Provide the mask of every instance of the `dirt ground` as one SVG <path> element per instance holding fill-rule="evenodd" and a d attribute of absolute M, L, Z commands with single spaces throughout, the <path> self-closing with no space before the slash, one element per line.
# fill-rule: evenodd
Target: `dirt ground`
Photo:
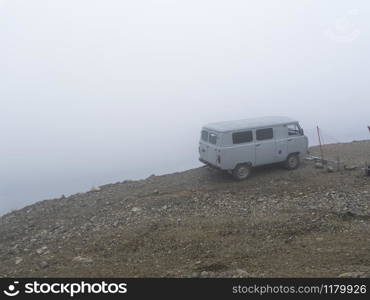
<path fill-rule="evenodd" d="M 301 277 L 370 277 L 370 177 L 364 175 L 364 171 L 354 167 L 369 161 L 370 141 L 363 141 L 344 144 L 327 145 L 324 149 L 326 158 L 341 158 L 339 171 L 336 164 L 329 173 L 326 166 L 319 170 L 312 161 L 303 161 L 299 169 L 292 171 L 285 170 L 278 165 L 257 168 L 248 180 L 236 183 L 229 175 L 203 167 L 184 172 L 160 176 L 152 176 L 142 181 L 129 181 L 103 186 L 97 191 L 74 195 L 70 197 L 43 201 L 0 217 L 0 277 L 27 277 L 34 276 L 57 277 Z M 317 148 L 312 148 L 311 153 L 315 155 L 319 153 Z"/>

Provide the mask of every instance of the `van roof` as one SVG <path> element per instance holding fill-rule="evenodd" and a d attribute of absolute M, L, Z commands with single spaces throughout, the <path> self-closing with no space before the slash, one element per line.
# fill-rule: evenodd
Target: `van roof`
<path fill-rule="evenodd" d="M 254 118 L 238 120 L 230 121 L 219 122 L 206 124 L 204 127 L 205 128 L 219 132 L 224 132 L 236 130 L 240 130 L 249 128 L 253 128 L 269 126 L 274 126 L 292 123 L 298 122 L 297 121 L 288 117 L 274 116 L 265 116 L 267 117 Z"/>

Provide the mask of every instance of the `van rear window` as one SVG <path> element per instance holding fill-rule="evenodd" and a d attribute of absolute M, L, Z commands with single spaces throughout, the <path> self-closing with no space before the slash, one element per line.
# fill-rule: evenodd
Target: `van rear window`
<path fill-rule="evenodd" d="M 256 139 L 259 140 L 265 140 L 272 139 L 273 137 L 273 129 L 271 128 L 264 128 L 266 129 L 262 129 L 256 130 Z"/>
<path fill-rule="evenodd" d="M 206 142 L 208 142 L 208 137 L 209 135 L 207 131 L 203 130 L 201 133 L 201 139 Z"/>
<path fill-rule="evenodd" d="M 233 142 L 233 144 L 239 144 L 251 142 L 253 141 L 253 138 L 252 131 L 246 131 L 242 132 L 237 132 L 232 134 Z"/>
<path fill-rule="evenodd" d="M 209 143 L 214 144 L 218 143 L 217 142 L 217 135 L 213 133 L 210 133 L 209 136 Z"/>

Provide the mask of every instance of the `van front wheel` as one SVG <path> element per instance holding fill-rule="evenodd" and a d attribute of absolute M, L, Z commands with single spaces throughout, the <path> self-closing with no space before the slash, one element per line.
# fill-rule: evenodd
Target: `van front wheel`
<path fill-rule="evenodd" d="M 293 170 L 298 168 L 300 164 L 299 154 L 292 154 L 291 155 L 290 154 L 285 162 L 285 168 L 289 170 Z"/>
<path fill-rule="evenodd" d="M 247 179 L 250 175 L 251 171 L 251 166 L 247 164 L 243 164 L 236 166 L 234 170 L 232 172 L 233 177 L 237 180 L 243 180 Z"/>

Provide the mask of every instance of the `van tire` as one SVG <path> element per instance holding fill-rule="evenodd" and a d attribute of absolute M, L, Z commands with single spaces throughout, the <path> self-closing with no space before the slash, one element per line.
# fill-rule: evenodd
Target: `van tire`
<path fill-rule="evenodd" d="M 251 167 L 249 164 L 238 164 L 232 171 L 233 178 L 239 181 L 247 179 L 250 176 L 252 168 Z"/>
<path fill-rule="evenodd" d="M 298 154 L 290 154 L 287 158 L 284 164 L 285 168 L 289 170 L 293 170 L 298 168 L 300 164 L 300 159 Z"/>

